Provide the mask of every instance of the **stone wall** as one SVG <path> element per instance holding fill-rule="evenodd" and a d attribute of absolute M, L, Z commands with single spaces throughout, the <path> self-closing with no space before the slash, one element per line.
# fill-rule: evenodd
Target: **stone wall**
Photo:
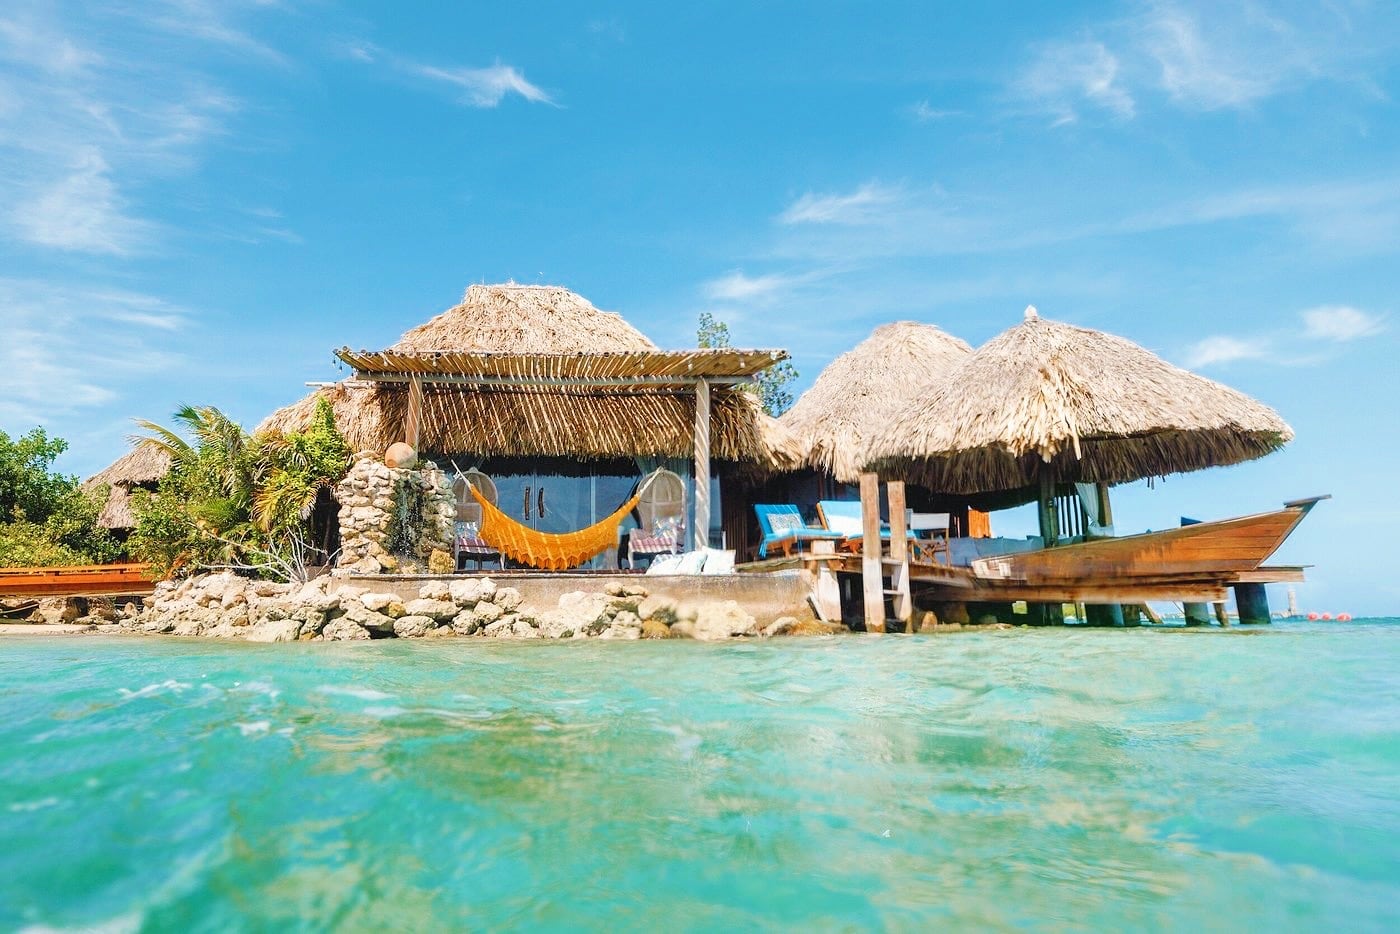
<path fill-rule="evenodd" d="M 342 572 L 359 574 L 402 573 L 420 573 L 430 569 L 430 561 L 440 565 L 445 560 L 450 567 L 453 548 L 453 524 L 456 512 L 455 498 L 447 475 L 429 460 L 411 468 L 390 467 L 374 454 L 359 454 L 344 478 L 336 487 L 336 497 L 341 506 L 338 518 L 341 546 L 338 568 Z M 390 547 L 398 506 L 396 495 L 399 484 L 405 484 L 423 497 L 423 524 L 416 545 L 410 554 L 390 554 Z"/>

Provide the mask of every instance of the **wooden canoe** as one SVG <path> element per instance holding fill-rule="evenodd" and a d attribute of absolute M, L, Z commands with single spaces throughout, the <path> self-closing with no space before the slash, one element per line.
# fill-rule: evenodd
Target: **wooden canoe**
<path fill-rule="evenodd" d="M 97 596 L 138 596 L 152 593 L 155 582 L 148 564 L 114 564 L 108 565 L 59 567 L 0 568 L 0 597 Z"/>
<path fill-rule="evenodd" d="M 1282 510 L 1183 526 L 1179 528 L 1118 538 L 1107 538 L 1032 552 L 976 559 L 971 564 L 972 575 L 979 580 L 1049 584 L 1092 581 L 1168 580 L 1174 578 L 1238 579 L 1255 571 L 1274 553 L 1321 497 L 1288 502 Z"/>

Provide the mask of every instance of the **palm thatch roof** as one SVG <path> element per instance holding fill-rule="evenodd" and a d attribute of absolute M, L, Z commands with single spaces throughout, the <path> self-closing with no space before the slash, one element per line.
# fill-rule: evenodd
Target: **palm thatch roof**
<path fill-rule="evenodd" d="M 878 327 L 856 347 L 833 360 L 780 421 L 806 445 L 805 464 L 848 483 L 857 481 L 873 435 L 887 426 L 906 402 L 921 395 L 919 388 L 971 353 L 970 345 L 932 325 L 903 320 Z"/>
<path fill-rule="evenodd" d="M 599 310 L 584 298 L 563 287 L 507 284 L 469 286 L 460 303 L 422 324 L 407 331 L 391 349 L 398 351 L 420 351 L 572 353 L 599 351 L 654 351 L 658 347 L 616 313 Z"/>
<path fill-rule="evenodd" d="M 171 460 L 167 452 L 152 445 L 138 444 L 107 467 L 85 480 L 81 486 L 88 490 L 103 486 L 108 486 L 107 499 L 97 518 L 98 525 L 111 529 L 128 529 L 135 527 L 136 521 L 131 504 L 132 489 L 142 486 L 153 486 L 169 471 Z"/>
<path fill-rule="evenodd" d="M 910 399 L 870 446 L 869 460 L 883 472 L 950 494 L 1019 489 L 1035 484 L 1043 463 L 1053 464 L 1058 480 L 1115 483 L 1244 462 L 1274 452 L 1294 437 L 1292 430 L 1274 410 L 1224 385 L 1173 366 L 1138 345 L 1114 335 L 1040 318 L 1030 307 L 1024 322 L 1002 333 L 943 374 L 918 398 Z"/>

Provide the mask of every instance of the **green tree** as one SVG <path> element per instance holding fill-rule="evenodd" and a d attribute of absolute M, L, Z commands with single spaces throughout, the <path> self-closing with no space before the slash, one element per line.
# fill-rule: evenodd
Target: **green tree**
<path fill-rule="evenodd" d="M 784 361 L 773 365 L 759 373 L 754 384 L 765 412 L 775 417 L 780 415 L 793 405 L 794 398 L 788 387 L 800 375 L 790 362 Z M 732 347 L 729 330 L 726 323 L 717 319 L 708 311 L 700 314 L 697 335 L 698 347 L 708 349 L 723 349 Z"/>
<path fill-rule="evenodd" d="M 120 556 L 120 546 L 109 531 L 98 526 L 97 519 L 106 498 L 107 489 L 83 490 L 77 478 L 54 472 L 53 463 L 68 447 L 62 438 L 50 438 L 42 428 L 36 428 L 17 439 L 0 430 L 0 566 L 72 565 L 109 562 Z"/>
<path fill-rule="evenodd" d="M 160 447 L 169 454 L 173 465 L 154 495 L 137 496 L 132 502 L 139 521 L 128 543 L 133 553 L 166 574 L 215 567 L 236 567 L 275 576 L 296 577 L 305 572 L 301 555 L 317 496 L 343 478 L 350 461 L 349 447 L 335 427 L 333 413 L 326 400 L 320 400 L 310 426 L 301 432 L 250 435 L 217 408 L 184 406 L 173 415 L 180 431 L 144 421 L 137 422 L 149 433 L 138 441 Z"/>

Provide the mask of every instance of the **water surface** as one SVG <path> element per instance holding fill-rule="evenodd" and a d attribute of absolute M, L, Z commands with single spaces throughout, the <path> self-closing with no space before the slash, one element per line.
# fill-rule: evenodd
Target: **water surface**
<path fill-rule="evenodd" d="M 0 657 L 0 928 L 217 931 L 254 928 L 604 927 L 707 929 L 975 926 L 1075 929 L 1154 927 L 1394 930 L 1400 892 L 1400 623 L 1364 621 L 1219 632 L 1019 630 L 931 637 L 857 637 L 734 643 L 529 643 L 453 641 L 264 645 L 139 638 L 4 638 Z"/>

